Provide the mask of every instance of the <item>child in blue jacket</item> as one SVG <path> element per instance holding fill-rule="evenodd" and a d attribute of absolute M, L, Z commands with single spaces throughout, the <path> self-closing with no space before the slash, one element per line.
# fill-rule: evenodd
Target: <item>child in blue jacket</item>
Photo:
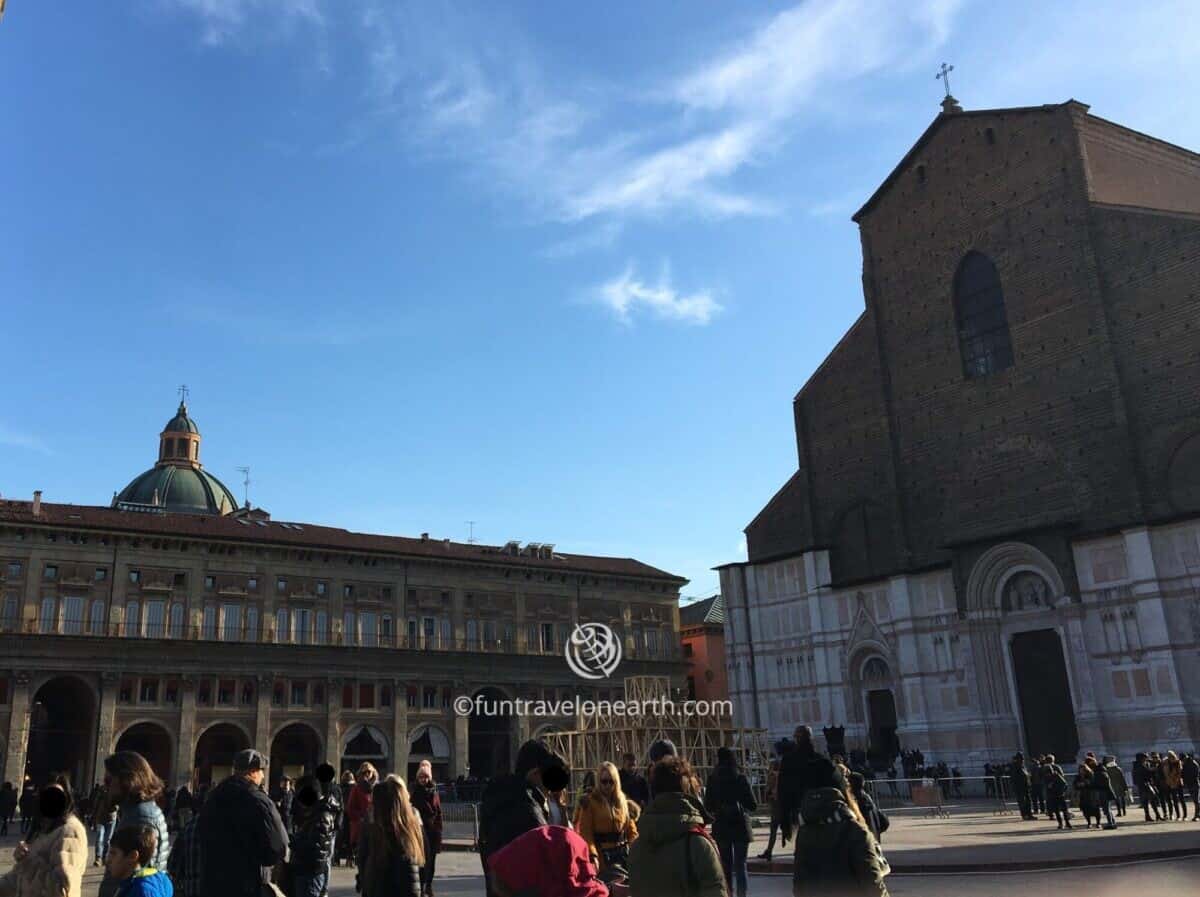
<path fill-rule="evenodd" d="M 109 843 L 106 864 L 108 875 L 120 883 L 116 897 L 173 897 L 174 891 L 170 877 L 163 871 L 157 870 L 151 864 L 157 850 L 158 835 L 155 829 L 147 824 L 123 827 L 113 834 Z"/>

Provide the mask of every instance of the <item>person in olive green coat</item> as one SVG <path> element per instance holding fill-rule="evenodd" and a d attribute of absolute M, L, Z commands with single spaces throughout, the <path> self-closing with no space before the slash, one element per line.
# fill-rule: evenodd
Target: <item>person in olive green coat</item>
<path fill-rule="evenodd" d="M 628 884 L 631 897 L 727 897 L 725 879 L 716 845 L 704 829 L 704 816 L 696 800 L 685 794 L 685 783 L 690 782 L 693 774 L 686 761 L 673 755 L 656 762 L 651 773 L 650 787 L 654 796 L 639 820 L 639 837 L 630 847 Z"/>
<path fill-rule="evenodd" d="M 801 806 L 801 815 L 805 824 L 796 832 L 793 880 L 793 897 L 889 897 L 884 880 L 887 869 L 876 841 L 861 819 L 847 795 L 838 788 L 817 788 L 806 793 Z"/>

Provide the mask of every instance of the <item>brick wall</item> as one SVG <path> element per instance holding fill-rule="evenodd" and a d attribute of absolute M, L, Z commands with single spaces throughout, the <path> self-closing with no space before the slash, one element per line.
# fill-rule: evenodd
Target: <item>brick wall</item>
<path fill-rule="evenodd" d="M 1143 498 L 1160 514 L 1169 508 L 1162 483 L 1167 453 L 1186 433 L 1200 432 L 1190 405 L 1200 379 L 1196 293 L 1200 270 L 1200 221 L 1193 216 L 1147 214 L 1092 205 L 1088 195 L 1145 197 L 1154 176 L 1120 194 L 1120 166 L 1106 157 L 1090 185 L 1086 139 L 1119 154 L 1121 139 L 1129 141 L 1129 155 L 1151 165 L 1156 145 L 1115 126 L 1093 128 L 1081 104 L 948 116 L 930 130 L 858 218 L 863 239 L 866 312 L 803 389 L 795 404 L 801 482 L 773 500 L 770 516 L 804 516 L 803 498 L 811 502 L 812 533 L 794 527 L 782 541 L 762 516 L 748 532 L 751 561 L 767 555 L 763 549 L 807 535 L 809 545 L 833 544 L 833 579 L 840 582 L 950 562 L 948 546 L 985 541 L 1033 530 L 1102 531 L 1144 519 Z M 963 256 L 973 249 L 991 258 L 1001 279 L 1014 353 L 1013 367 L 979 379 L 964 377 L 953 302 L 954 277 Z M 1184 152 L 1163 162 L 1177 181 Z M 1070 582 L 1070 562 L 1059 566 Z"/>

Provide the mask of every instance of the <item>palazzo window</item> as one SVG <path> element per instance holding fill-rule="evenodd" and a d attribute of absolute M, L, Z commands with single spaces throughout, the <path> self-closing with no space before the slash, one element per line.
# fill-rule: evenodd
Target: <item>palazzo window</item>
<path fill-rule="evenodd" d="M 53 581 L 57 579 L 58 569 L 56 565 L 46 565 L 43 570 L 43 579 L 47 581 Z"/>
<path fill-rule="evenodd" d="M 323 610 L 317 610 L 316 615 L 315 644 L 322 645 L 328 644 L 329 638 L 329 624 L 328 613 Z"/>
<path fill-rule="evenodd" d="M 246 608 L 246 628 L 245 637 L 247 641 L 255 642 L 260 640 L 259 631 L 259 614 L 257 606 L 251 606 Z"/>
<path fill-rule="evenodd" d="M 437 709 L 437 689 L 433 687 L 425 687 L 423 690 L 422 709 L 429 710 Z"/>
<path fill-rule="evenodd" d="M 89 627 L 91 635 L 103 635 L 105 632 L 105 602 L 100 600 L 92 602 L 90 613 L 90 622 Z"/>
<path fill-rule="evenodd" d="M 354 612 L 350 611 L 344 612 L 343 629 L 343 642 L 347 645 L 357 645 L 356 616 Z"/>
<path fill-rule="evenodd" d="M 204 639 L 209 640 L 215 640 L 217 636 L 217 607 L 214 605 L 208 605 L 204 607 L 203 614 L 202 634 Z"/>
<path fill-rule="evenodd" d="M 298 608 L 292 611 L 292 619 L 294 630 L 295 641 L 300 644 L 309 644 L 311 640 L 311 628 L 312 612 L 306 608 Z"/>
<path fill-rule="evenodd" d="M 237 692 L 235 680 L 220 680 L 218 684 L 217 695 L 217 701 L 218 705 L 230 705 L 234 704 Z"/>
<path fill-rule="evenodd" d="M 385 685 L 380 688 L 380 706 L 383 708 L 388 708 L 392 707 L 393 699 L 393 695 L 391 687 Z"/>
<path fill-rule="evenodd" d="M 158 697 L 158 679 L 143 679 L 140 684 L 139 703 L 157 703 Z"/>
<path fill-rule="evenodd" d="M 555 649 L 555 635 L 554 624 L 550 623 L 543 623 L 541 626 L 541 650 L 546 653 L 553 653 Z"/>
<path fill-rule="evenodd" d="M 145 605 L 145 635 L 150 638 L 163 638 L 165 634 L 165 606 L 163 601 L 147 601 Z"/>
<path fill-rule="evenodd" d="M 300 707 L 308 705 L 308 692 L 307 683 L 302 681 L 293 681 L 291 684 L 291 696 L 290 705 Z"/>
<path fill-rule="evenodd" d="M 129 679 L 123 679 L 120 683 L 118 693 L 118 703 L 129 704 L 133 702 L 134 686 L 133 680 Z"/>
<path fill-rule="evenodd" d="M 375 647 L 378 643 L 378 615 L 372 612 L 364 612 L 359 615 L 360 620 L 361 644 L 366 647 Z"/>
<path fill-rule="evenodd" d="M 225 641 L 237 641 L 241 639 L 242 617 L 242 609 L 240 605 L 232 604 L 227 604 L 222 607 L 222 632 L 221 639 Z"/>
<path fill-rule="evenodd" d="M 140 632 L 139 603 L 136 601 L 130 601 L 126 603 L 125 618 L 125 635 L 129 637 L 137 636 Z"/>
<path fill-rule="evenodd" d="M 9 594 L 4 599 L 2 612 L 0 612 L 0 628 L 6 631 L 11 631 L 16 629 L 18 620 L 18 600 L 15 595 Z"/>
<path fill-rule="evenodd" d="M 244 681 L 241 686 L 240 699 L 241 705 L 246 706 L 254 705 L 255 700 L 255 689 L 254 684 L 250 681 Z"/>
<path fill-rule="evenodd" d="M 73 635 L 83 635 L 84 623 L 84 601 L 83 597 L 69 596 L 62 599 L 62 630 L 64 634 Z"/>
<path fill-rule="evenodd" d="M 954 302 L 964 374 L 968 378 L 983 377 L 1011 367 L 1014 362 L 1013 352 L 1003 293 L 999 277 L 994 264 L 987 256 L 974 251 L 967 254 L 960 263 L 954 282 Z"/>
<path fill-rule="evenodd" d="M 291 640 L 290 624 L 288 610 L 285 608 L 279 608 L 276 612 L 276 642 L 281 643 L 285 643 Z"/>
<path fill-rule="evenodd" d="M 424 641 L 424 647 L 429 648 L 434 647 L 436 640 L 436 620 L 432 617 L 424 617 L 422 620 L 422 626 Z"/>
<path fill-rule="evenodd" d="M 358 693 L 359 700 L 358 705 L 358 709 L 373 709 L 375 706 L 375 685 L 362 682 L 359 686 Z"/>
<path fill-rule="evenodd" d="M 408 709 L 416 709 L 418 701 L 418 692 L 416 688 L 411 686 L 407 688 L 406 695 L 406 705 Z"/>
<path fill-rule="evenodd" d="M 175 603 L 171 605 L 169 615 L 169 637 L 175 639 L 180 639 L 184 637 L 185 621 L 185 606 L 181 603 Z"/>

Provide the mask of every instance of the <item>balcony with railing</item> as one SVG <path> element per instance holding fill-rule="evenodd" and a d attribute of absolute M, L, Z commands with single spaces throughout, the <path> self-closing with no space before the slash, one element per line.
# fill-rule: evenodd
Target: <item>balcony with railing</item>
<path fill-rule="evenodd" d="M 548 649 L 539 644 L 531 648 L 519 645 L 516 638 L 459 638 L 379 632 L 365 633 L 325 632 L 318 629 L 300 633 L 293 631 L 280 636 L 280 632 L 266 629 L 256 620 L 235 625 L 211 620 L 199 625 L 187 625 L 180 619 L 148 619 L 120 623 L 71 615 L 55 618 L 44 617 L 30 620 L 0 618 L 0 634 L 45 635 L 87 638 L 130 638 L 190 642 L 197 641 L 230 643 L 404 650 L 431 653 L 463 652 L 467 653 L 510 654 L 519 653 L 523 656 L 559 656 L 562 648 Z M 629 660 L 675 662 L 682 660 L 681 647 L 660 645 L 652 652 L 645 647 L 626 654 Z"/>

